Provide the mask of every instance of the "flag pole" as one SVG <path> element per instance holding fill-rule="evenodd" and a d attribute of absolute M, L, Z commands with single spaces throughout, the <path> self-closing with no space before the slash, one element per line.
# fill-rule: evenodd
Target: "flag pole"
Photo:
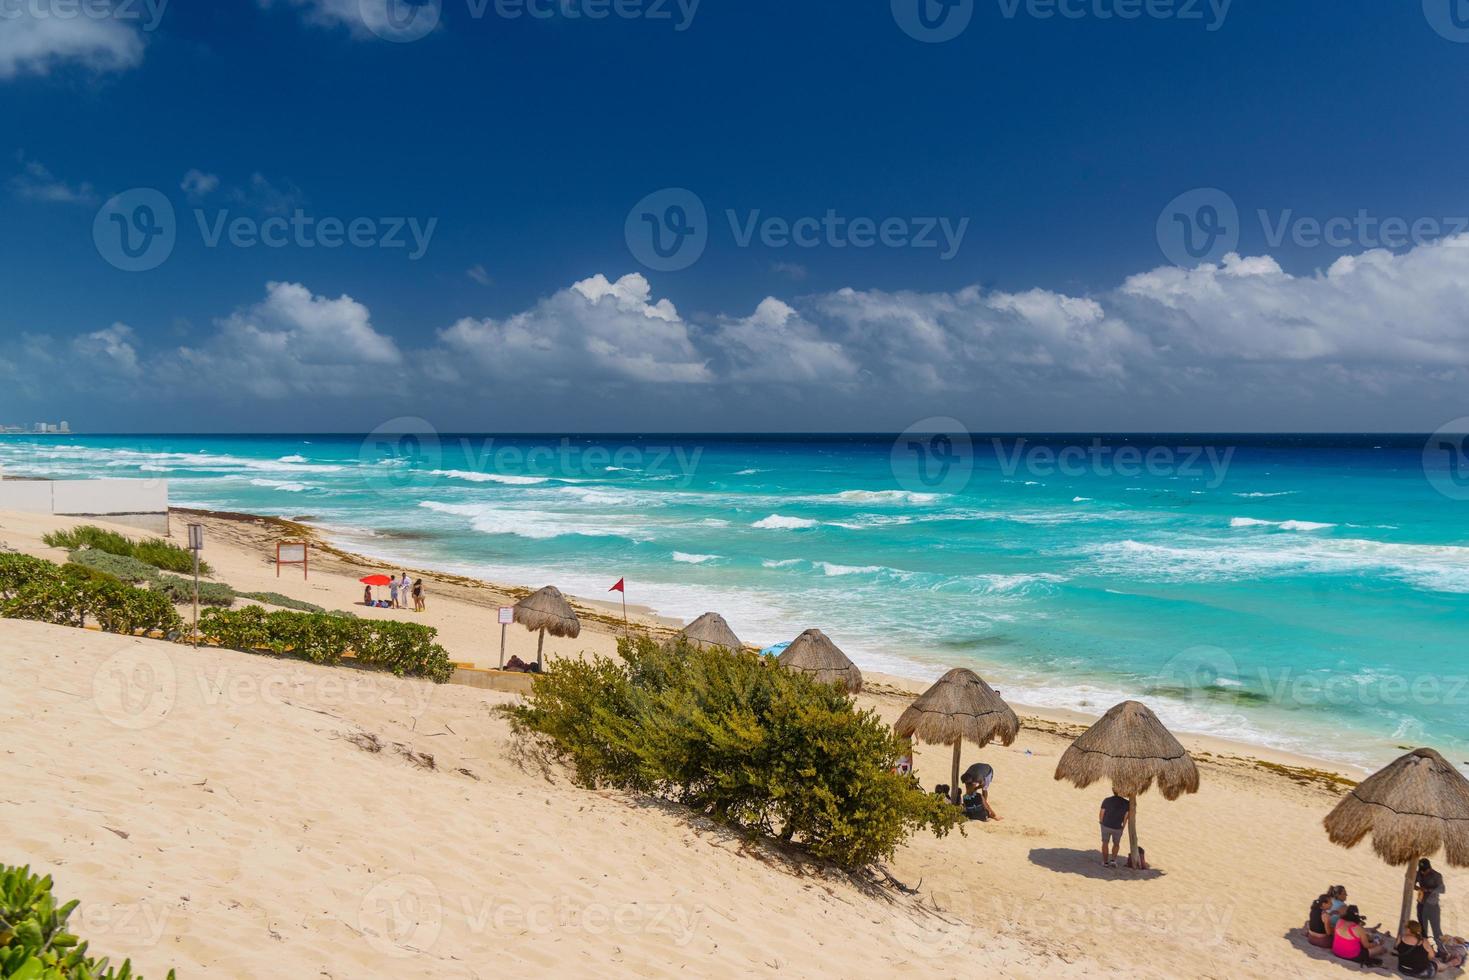
<path fill-rule="evenodd" d="M 621 593 L 623 611 L 624 615 L 625 636 L 630 637 L 630 628 L 628 622 L 628 618 L 626 604 L 626 593 L 624 588 Z"/>

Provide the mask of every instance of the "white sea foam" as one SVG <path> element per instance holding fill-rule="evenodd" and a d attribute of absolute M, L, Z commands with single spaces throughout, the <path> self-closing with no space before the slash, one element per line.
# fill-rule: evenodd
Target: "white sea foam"
<path fill-rule="evenodd" d="M 306 491 L 310 489 L 305 483 L 273 480 L 261 478 L 254 478 L 249 481 L 251 485 L 286 492 L 297 493 Z"/>
<path fill-rule="evenodd" d="M 788 517 L 777 514 L 773 514 L 754 523 L 752 527 L 762 529 L 780 529 L 785 530 L 808 529 L 818 526 L 820 522 L 812 519 Z"/>
<path fill-rule="evenodd" d="M 616 527 L 613 518 L 607 515 L 570 515 L 562 513 L 501 507 L 484 504 L 455 504 L 426 500 L 419 503 L 420 507 L 437 513 L 466 518 L 475 530 L 487 534 L 506 534 L 529 539 L 542 540 L 571 535 L 594 537 L 628 537 L 636 540 L 644 537 L 636 527 Z"/>
<path fill-rule="evenodd" d="M 546 477 L 510 475 L 458 470 L 433 470 L 430 475 L 469 482 L 484 483 L 496 483 L 506 485 L 537 485 L 547 483 L 552 478 Z"/>
<path fill-rule="evenodd" d="M 304 463 L 308 462 L 307 458 L 298 454 L 280 457 L 278 461 L 284 463 Z"/>
<path fill-rule="evenodd" d="M 756 468 L 750 468 L 738 471 L 733 475 L 742 476 L 754 475 L 769 471 Z"/>
<path fill-rule="evenodd" d="M 694 554 L 675 551 L 672 554 L 673 561 L 691 564 L 703 564 L 712 561 L 717 560 L 719 556 L 706 554 Z"/>
<path fill-rule="evenodd" d="M 895 570 L 876 565 L 860 566 L 849 566 L 825 562 L 814 562 L 814 567 L 821 569 L 827 577 L 839 577 L 862 574 L 878 574 L 886 572 L 894 572 Z"/>
<path fill-rule="evenodd" d="M 1072 501 L 1073 503 L 1090 502 L 1093 498 L 1086 497 L 1082 496 L 1075 496 Z"/>
<path fill-rule="evenodd" d="M 1234 528 L 1265 527 L 1275 527 L 1283 530 L 1306 531 L 1314 531 L 1334 528 L 1336 524 L 1294 520 L 1274 521 L 1245 517 L 1236 517 L 1231 519 L 1230 526 Z"/>
<path fill-rule="evenodd" d="M 802 563 L 802 559 L 794 559 L 772 560 L 762 560 L 762 566 L 766 568 L 784 568 L 796 566 Z"/>
<path fill-rule="evenodd" d="M 930 504 L 939 500 L 942 495 L 901 490 L 848 490 L 821 496 L 814 499 L 826 501 L 834 500 L 846 503 L 873 504 L 890 504 L 894 503 L 915 504 Z"/>
<path fill-rule="evenodd" d="M 1257 492 L 1237 492 L 1233 496 L 1244 498 L 1269 498 L 1296 494 L 1299 491 Z"/>

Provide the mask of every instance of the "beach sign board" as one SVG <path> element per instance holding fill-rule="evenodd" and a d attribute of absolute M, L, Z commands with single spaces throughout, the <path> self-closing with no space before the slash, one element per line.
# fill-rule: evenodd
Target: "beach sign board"
<path fill-rule="evenodd" d="M 503 626 L 512 624 L 514 621 L 514 607 L 500 607 L 498 611 L 498 622 Z"/>
<path fill-rule="evenodd" d="M 276 559 L 277 576 L 280 577 L 281 566 L 290 565 L 300 565 L 303 569 L 303 577 L 309 577 L 309 547 L 306 542 L 288 541 L 277 542 Z"/>

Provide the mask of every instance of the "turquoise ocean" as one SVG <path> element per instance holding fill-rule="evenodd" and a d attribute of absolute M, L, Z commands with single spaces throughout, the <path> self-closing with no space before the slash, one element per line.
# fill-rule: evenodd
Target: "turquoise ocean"
<path fill-rule="evenodd" d="M 1366 766 L 1397 754 L 1399 746 L 1432 745 L 1462 765 L 1469 755 L 1469 480 L 1449 457 L 1439 466 L 1422 436 L 589 436 L 446 435 L 409 421 L 368 436 L 0 436 L 0 466 L 8 476 L 165 478 L 175 505 L 303 518 L 349 549 L 398 562 L 600 598 L 624 576 L 630 601 L 680 619 L 720 610 L 746 642 L 773 645 L 813 625 L 822 628 L 863 668 L 927 679 L 957 665 L 977 669 L 1014 702 L 1097 713 L 1127 697 L 1146 699 L 1175 729 L 1216 735 Z"/>

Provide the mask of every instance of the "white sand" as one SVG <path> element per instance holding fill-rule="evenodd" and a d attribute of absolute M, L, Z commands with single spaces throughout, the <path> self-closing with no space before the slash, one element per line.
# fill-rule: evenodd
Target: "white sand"
<path fill-rule="evenodd" d="M 60 894 L 84 900 L 75 925 L 100 953 L 132 957 L 150 978 L 176 965 L 182 977 L 479 977 L 592 971 L 596 975 L 890 976 L 902 972 L 1015 976 L 1346 976 L 1345 968 L 1290 940 L 1311 899 L 1331 883 L 1344 883 L 1373 921 L 1394 918 L 1400 876 L 1361 847 L 1350 853 L 1329 844 L 1319 822 L 1338 797 L 1332 789 L 1269 772 L 1225 742 L 1184 739 L 1201 758 L 1201 793 L 1170 804 L 1153 792 L 1140 800 L 1141 839 L 1160 872 L 1147 878 L 1100 868 L 1094 845 L 1100 786 L 1081 792 L 1050 778 L 1066 740 L 1057 722 L 1031 718 L 1015 747 L 965 752 L 997 768 L 992 800 L 1005 820 L 941 841 L 920 834 L 889 867 L 895 878 L 920 887 L 918 900 L 784 862 L 674 808 L 570 786 L 563 774 L 516 767 L 507 724 L 490 710 L 509 696 L 217 650 L 201 650 L 29 623 L 0 621 L 0 734 L 5 792 L 0 799 L 0 859 L 54 873 Z M 278 579 L 262 556 L 262 529 L 211 521 L 209 559 L 237 589 L 271 589 L 343 609 L 360 596 L 359 570 L 339 558 Z M 501 592 L 436 578 L 427 615 L 358 610 L 434 624 L 455 659 L 486 662 L 499 656 L 492 612 Z M 46 528 L 79 522 L 0 513 L 0 543 L 59 559 L 38 541 Z M 906 703 L 897 680 L 881 678 L 861 701 L 892 721 Z M 916 762 L 926 784 L 948 780 L 948 749 L 920 746 Z M 553 641 L 557 653 L 612 650 L 611 632 L 588 628 L 578 641 Z M 1452 873 L 1443 915 L 1450 929 L 1463 931 L 1468 911 Z M 378 736 L 385 750 L 371 754 L 344 738 L 359 732 Z M 533 656 L 534 638 L 513 627 L 511 652 Z M 413 764 L 397 747 L 434 756 L 432 771 Z"/>

